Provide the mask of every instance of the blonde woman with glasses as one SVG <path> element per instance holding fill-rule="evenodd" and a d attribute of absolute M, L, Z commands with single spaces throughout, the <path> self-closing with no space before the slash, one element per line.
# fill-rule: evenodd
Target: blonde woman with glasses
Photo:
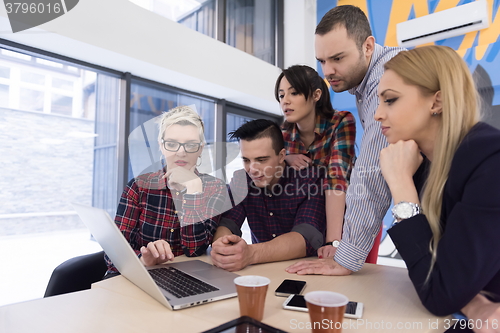
<path fill-rule="evenodd" d="M 151 266 L 171 261 L 178 255 L 197 256 L 204 254 L 211 243 L 224 205 L 226 189 L 225 182 L 208 175 L 199 173 L 197 169 L 204 146 L 204 126 L 201 118 L 194 110 L 186 106 L 180 106 L 162 114 L 159 119 L 159 134 L 158 141 L 166 165 L 163 169 L 156 172 L 143 174 L 131 180 L 127 185 L 121 197 L 115 218 L 115 222 L 145 266 Z M 116 274 L 116 269 L 107 256 L 108 274 Z"/>

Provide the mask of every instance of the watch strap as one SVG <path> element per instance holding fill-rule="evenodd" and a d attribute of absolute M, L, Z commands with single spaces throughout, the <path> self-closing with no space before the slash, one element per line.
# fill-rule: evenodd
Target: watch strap
<path fill-rule="evenodd" d="M 339 246 L 340 242 L 339 240 L 335 240 L 330 242 L 326 242 L 325 241 L 324 246 L 330 245 L 336 248 Z"/>

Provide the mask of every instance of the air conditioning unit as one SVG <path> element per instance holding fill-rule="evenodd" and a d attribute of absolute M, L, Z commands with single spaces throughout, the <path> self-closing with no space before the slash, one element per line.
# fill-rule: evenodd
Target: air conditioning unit
<path fill-rule="evenodd" d="M 438 12 L 397 24 L 397 35 L 398 45 L 406 48 L 457 36 L 470 32 L 488 28 L 490 24 L 488 12 L 487 0 L 480 0 Z"/>

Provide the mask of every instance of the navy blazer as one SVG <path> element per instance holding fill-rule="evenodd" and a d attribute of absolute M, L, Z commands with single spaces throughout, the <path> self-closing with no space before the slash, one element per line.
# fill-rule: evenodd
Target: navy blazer
<path fill-rule="evenodd" d="M 473 127 L 459 146 L 454 156 L 447 181 L 444 188 L 441 220 L 443 232 L 437 248 L 437 260 L 426 285 L 425 282 L 432 261 L 429 246 L 432 237 L 432 233 L 425 215 L 421 214 L 394 225 L 388 232 L 409 270 L 409 276 L 423 305 L 432 313 L 439 316 L 447 315 L 460 311 L 475 295 L 484 290 L 493 293 L 493 301 L 500 301 L 500 131 L 484 123 L 480 122 Z M 427 159 L 420 167 L 414 177 L 415 184 L 420 194 L 427 174 L 429 164 Z"/>

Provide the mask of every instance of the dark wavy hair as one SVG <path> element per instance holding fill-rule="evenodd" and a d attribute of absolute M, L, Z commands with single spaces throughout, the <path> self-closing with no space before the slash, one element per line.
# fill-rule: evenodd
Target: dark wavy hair
<path fill-rule="evenodd" d="M 313 68 L 303 65 L 294 65 L 284 70 L 279 76 L 275 85 L 275 98 L 279 103 L 279 84 L 284 76 L 297 93 L 304 95 L 305 99 L 312 97 L 314 92 L 318 89 L 320 89 L 322 93 L 320 99 L 316 102 L 315 109 L 315 113 L 321 117 L 329 119 L 334 115 L 335 111 L 331 105 L 329 89 L 326 83 Z M 285 121 L 283 125 L 283 129 L 290 130 L 294 125 Z"/>

